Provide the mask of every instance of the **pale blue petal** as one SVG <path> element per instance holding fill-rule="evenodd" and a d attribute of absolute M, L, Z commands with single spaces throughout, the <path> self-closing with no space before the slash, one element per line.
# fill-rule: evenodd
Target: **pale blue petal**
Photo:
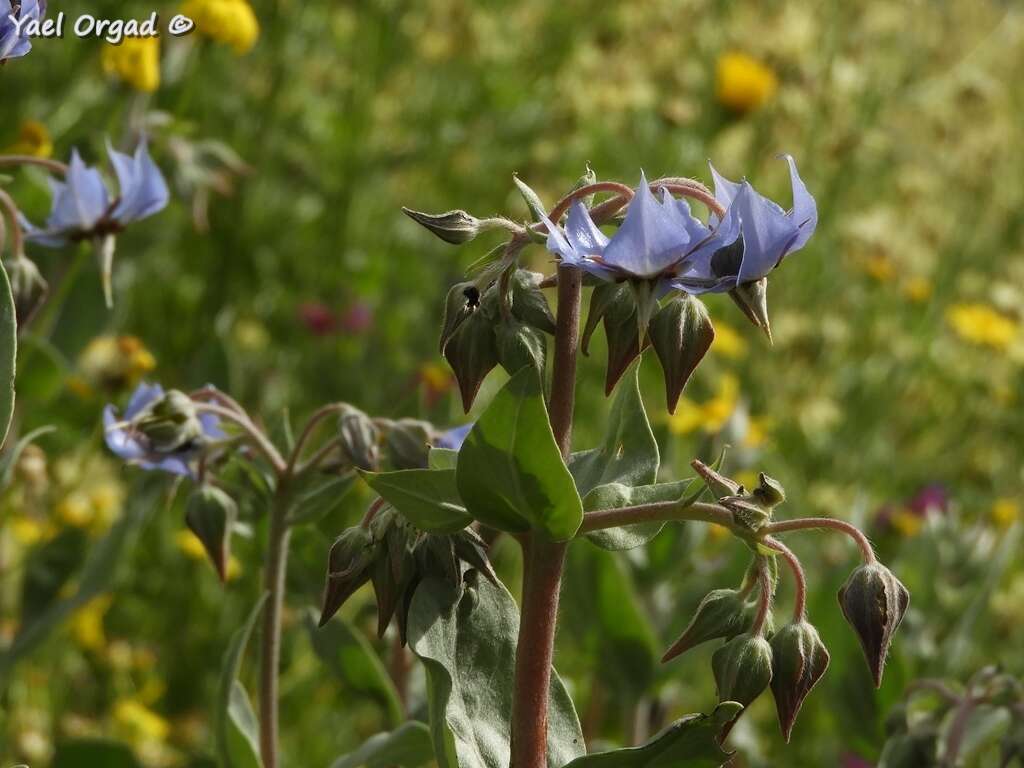
<path fill-rule="evenodd" d="M 103 216 L 109 207 L 108 195 L 100 173 L 95 169 L 87 167 L 76 150 L 73 149 L 65 184 L 54 182 L 50 188 L 60 193 L 54 195 L 52 211 L 47 222 L 47 229 L 56 232 L 89 232 Z"/>
<path fill-rule="evenodd" d="M 714 182 L 714 192 L 715 198 L 723 208 L 729 208 L 737 194 L 739 194 L 742 187 L 742 183 L 733 182 L 720 175 L 709 160 L 709 167 L 711 171 Z"/>
<path fill-rule="evenodd" d="M 169 201 L 169 192 L 163 175 L 150 156 L 144 140 L 136 150 L 133 158 L 113 150 L 108 144 L 108 152 L 117 175 L 120 191 L 120 198 L 113 213 L 113 218 L 122 224 L 141 219 L 153 214 L 164 208 Z"/>
<path fill-rule="evenodd" d="M 566 234 L 569 243 L 579 257 L 586 257 L 601 256 L 610 239 L 596 226 L 584 205 L 577 200 L 570 209 L 567 221 Z"/>
<path fill-rule="evenodd" d="M 164 394 L 163 388 L 158 384 L 150 385 L 144 382 L 138 385 L 133 393 L 125 410 L 125 419 L 132 419 L 153 403 L 160 399 Z"/>
<path fill-rule="evenodd" d="M 798 174 L 794 158 L 790 155 L 784 155 L 789 165 L 793 200 L 793 208 L 790 215 L 799 230 L 795 239 L 787 248 L 786 253 L 792 253 L 802 248 L 813 234 L 817 226 L 818 216 L 816 203 Z"/>
<path fill-rule="evenodd" d="M 674 216 L 657 202 L 648 185 L 644 175 L 633 199 L 630 203 L 623 223 L 605 248 L 603 260 L 607 264 L 627 274 L 642 278 L 656 277 L 675 264 L 684 256 L 688 237 L 674 222 Z"/>
<path fill-rule="evenodd" d="M 740 283 L 750 282 L 765 276 L 776 266 L 798 233 L 798 229 L 791 218 L 776 204 L 756 192 L 748 183 L 744 182 L 742 189 L 735 199 L 733 205 L 739 213 L 744 244 L 743 258 L 738 277 Z"/>
<path fill-rule="evenodd" d="M 107 405 L 103 412 L 104 435 L 105 441 L 110 450 L 122 459 L 129 460 L 137 460 L 143 456 L 144 452 L 138 441 L 132 437 L 124 426 L 120 426 L 113 406 Z"/>

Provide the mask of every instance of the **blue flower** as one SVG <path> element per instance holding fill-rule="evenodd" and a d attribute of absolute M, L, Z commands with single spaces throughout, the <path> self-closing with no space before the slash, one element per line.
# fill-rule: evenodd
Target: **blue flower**
<path fill-rule="evenodd" d="M 46 6 L 45 0 L 25 0 L 19 4 L 16 0 L 0 0 L 0 64 L 7 59 L 22 57 L 27 54 L 32 46 L 29 38 L 26 33 L 28 24 L 32 20 L 38 21 L 44 15 Z M 11 17 L 16 17 L 19 23 L 15 24 Z"/>
<path fill-rule="evenodd" d="M 169 191 L 162 174 L 149 155 L 145 142 L 141 142 L 133 157 L 119 152 L 108 145 L 108 153 L 118 181 L 119 196 L 112 198 L 98 170 L 85 165 L 77 151 L 73 150 L 65 182 L 50 179 L 52 198 L 52 209 L 43 229 L 28 228 L 27 239 L 51 247 L 61 247 L 69 242 L 120 232 L 127 224 L 148 217 L 168 205 Z"/>
<path fill-rule="evenodd" d="M 816 203 L 799 176 L 794 159 L 786 154 L 790 172 L 793 206 L 788 212 L 774 202 L 761 195 L 746 181 L 737 183 L 724 178 L 712 167 L 716 200 L 727 210 L 720 223 L 712 217 L 711 223 L 722 236 L 720 240 L 724 246 L 710 252 L 705 249 L 690 260 L 687 270 L 673 282 L 673 287 L 693 293 L 728 291 L 764 278 L 788 255 L 803 247 L 815 231 L 817 220 Z M 733 233 L 738 231 L 741 236 L 737 240 Z"/>
<path fill-rule="evenodd" d="M 138 425 L 153 413 L 154 406 L 165 401 L 165 393 L 161 385 L 141 383 L 133 393 L 122 416 L 118 418 L 113 405 L 106 406 L 103 413 L 105 440 L 110 450 L 125 461 L 136 464 L 144 469 L 156 469 L 179 475 L 194 476 L 191 463 L 198 455 L 204 442 L 226 438 L 225 433 L 220 429 L 218 417 L 214 414 L 198 413 L 199 432 L 198 439 L 192 439 L 173 447 L 162 447 L 155 444 Z"/>
<path fill-rule="evenodd" d="M 435 436 L 433 445 L 434 447 L 454 450 L 459 450 L 474 425 L 472 422 L 467 424 L 444 431 Z"/>

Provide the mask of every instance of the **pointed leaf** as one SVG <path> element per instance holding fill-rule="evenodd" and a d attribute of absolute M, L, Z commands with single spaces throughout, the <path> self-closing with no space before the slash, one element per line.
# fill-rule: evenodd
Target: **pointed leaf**
<path fill-rule="evenodd" d="M 504 531 L 524 532 L 532 528 L 542 530 L 554 540 L 566 540 L 572 537 L 582 522 L 582 504 L 571 476 L 563 461 L 550 426 L 537 371 L 525 367 L 508 381 L 481 416 L 467 437 L 459 455 L 456 478 L 459 494 L 471 515 L 486 524 Z"/>
<path fill-rule="evenodd" d="M 533 222 L 541 222 L 547 213 L 547 208 L 535 191 L 531 188 L 516 175 L 514 175 L 513 179 L 519 191 L 527 205 L 530 211 Z"/>
<path fill-rule="evenodd" d="M 7 273 L 0 264 L 0 446 L 2 446 L 9 428 L 14 408 L 14 385 L 17 350 L 17 326 L 15 306 Z"/>
<path fill-rule="evenodd" d="M 244 690 L 236 691 L 236 686 L 241 690 L 241 685 L 237 681 L 245 648 L 254 627 L 261 613 L 268 594 L 263 593 L 242 626 L 237 629 L 231 638 L 223 659 L 214 720 L 218 758 L 226 768 L 260 768 L 258 729 Z"/>
<path fill-rule="evenodd" d="M 584 497 L 583 504 L 586 512 L 662 502 L 678 501 L 686 498 L 694 481 L 690 479 L 664 483 L 631 487 L 618 482 L 597 486 Z M 590 532 L 586 535 L 591 542 L 604 549 L 611 550 L 625 550 L 644 545 L 658 535 L 664 526 L 665 522 L 650 522 Z M 690 505 L 684 502 L 683 507 Z"/>
<path fill-rule="evenodd" d="M 363 471 L 362 476 L 372 488 L 417 528 L 434 533 L 452 533 L 465 527 L 474 520 L 462 503 L 456 485 L 456 469 L 411 469 L 391 472 L 372 473 Z"/>
<path fill-rule="evenodd" d="M 428 725 L 417 721 L 409 721 L 390 732 L 376 734 L 363 743 L 357 750 L 336 760 L 330 768 L 392 768 L 396 766 L 403 768 L 417 768 L 431 761 L 433 757 L 433 747 Z"/>

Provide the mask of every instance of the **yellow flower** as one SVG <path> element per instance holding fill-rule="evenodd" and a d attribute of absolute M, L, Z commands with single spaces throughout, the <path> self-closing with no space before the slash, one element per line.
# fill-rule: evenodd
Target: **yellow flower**
<path fill-rule="evenodd" d="M 720 377 L 718 390 L 714 397 L 702 405 L 695 403 L 687 398 L 681 398 L 677 406 L 676 412 L 668 417 L 667 422 L 671 432 L 678 435 L 686 434 L 700 428 L 711 434 L 720 431 L 735 409 L 739 398 L 739 383 L 735 376 L 726 374 Z"/>
<path fill-rule="evenodd" d="M 182 529 L 176 535 L 176 542 L 180 550 L 190 559 L 202 561 L 208 560 L 208 555 L 202 543 L 190 530 Z M 241 564 L 233 554 L 229 556 L 226 576 L 229 581 L 241 574 Z"/>
<path fill-rule="evenodd" d="M 135 698 L 121 698 L 114 703 L 113 710 L 113 717 L 116 722 L 131 734 L 133 741 L 164 741 L 170 733 L 171 727 L 168 721 Z"/>
<path fill-rule="evenodd" d="M 771 420 L 766 417 L 751 417 L 749 421 L 747 431 L 742 440 L 744 446 L 750 448 L 759 448 L 764 446 L 768 439 L 771 427 Z"/>
<path fill-rule="evenodd" d="M 122 506 L 124 497 L 124 491 L 121 485 L 113 481 L 102 481 L 89 490 L 89 500 L 98 522 L 105 526 L 109 524 L 120 510 Z"/>
<path fill-rule="evenodd" d="M 1005 351 L 1012 346 L 1018 335 L 1018 326 L 1015 320 L 1002 314 L 988 305 L 977 303 L 963 303 L 952 306 L 947 313 L 947 321 L 958 336 L 964 340 L 980 346 L 984 346 L 1000 351 Z"/>
<path fill-rule="evenodd" d="M 51 157 L 53 150 L 52 139 L 45 125 L 35 120 L 26 120 L 21 124 L 17 140 L 2 151 L 6 154 L 27 155 L 44 158 Z"/>
<path fill-rule="evenodd" d="M 721 322 L 715 322 L 715 335 L 712 350 L 730 359 L 738 359 L 744 356 L 746 352 L 747 344 L 742 335 L 733 327 Z"/>
<path fill-rule="evenodd" d="M 923 524 L 923 520 L 921 516 L 905 509 L 899 509 L 890 519 L 891 525 L 902 535 L 906 537 L 912 537 L 918 534 Z"/>
<path fill-rule="evenodd" d="M 911 301 L 915 303 L 922 303 L 928 300 L 931 296 L 933 291 L 933 287 L 931 283 L 927 278 L 921 277 L 914 277 L 907 280 L 902 287 L 903 294 Z"/>
<path fill-rule="evenodd" d="M 134 386 L 146 374 L 152 371 L 156 365 L 155 358 L 136 336 L 100 336 L 91 340 L 78 358 L 79 376 L 69 379 L 68 385 L 76 394 L 87 395 L 94 389 L 113 392 Z"/>
<path fill-rule="evenodd" d="M 101 61 L 104 71 L 109 75 L 113 76 L 139 91 L 149 93 L 156 91 L 160 83 L 160 60 L 159 39 L 154 37 L 125 38 L 119 45 L 106 44 L 102 50 Z"/>
<path fill-rule="evenodd" d="M 895 273 L 895 268 L 891 259 L 885 254 L 878 253 L 866 258 L 863 263 L 863 269 L 870 277 L 879 282 L 887 282 L 891 280 Z"/>
<path fill-rule="evenodd" d="M 88 497 L 85 493 L 75 490 L 58 503 L 56 509 L 57 516 L 65 524 L 72 527 L 83 528 L 91 525 L 95 517 L 95 510 Z"/>
<path fill-rule="evenodd" d="M 197 31 L 218 42 L 231 46 L 236 54 L 241 55 L 247 53 L 255 44 L 259 36 L 259 23 L 252 8 L 246 0 L 187 0 L 180 11 L 195 22 Z"/>
<path fill-rule="evenodd" d="M 778 80 L 773 70 L 747 54 L 738 52 L 731 52 L 719 56 L 716 69 L 716 92 L 719 102 L 726 107 L 738 112 L 746 112 L 759 108 L 772 98 L 778 87 Z"/>
<path fill-rule="evenodd" d="M 105 648 L 107 643 L 103 625 L 104 616 L 111 606 L 113 598 L 109 595 L 102 595 L 93 599 L 73 615 L 70 624 L 70 630 L 78 645 L 83 649 L 94 652 L 100 652 Z"/>
<path fill-rule="evenodd" d="M 687 434 L 699 428 L 703 422 L 703 408 L 687 398 L 683 397 L 679 400 L 675 413 L 668 417 L 668 427 L 673 434 L 682 435 Z"/>
<path fill-rule="evenodd" d="M 991 511 L 991 517 L 994 524 L 999 528 L 1006 529 L 1013 525 L 1020 517 L 1020 508 L 1016 500 L 1008 498 L 1001 498 L 994 501 Z"/>
<path fill-rule="evenodd" d="M 47 531 L 43 524 L 33 518 L 20 516 L 11 520 L 8 524 L 15 541 L 26 547 L 34 545 L 46 537 Z"/>

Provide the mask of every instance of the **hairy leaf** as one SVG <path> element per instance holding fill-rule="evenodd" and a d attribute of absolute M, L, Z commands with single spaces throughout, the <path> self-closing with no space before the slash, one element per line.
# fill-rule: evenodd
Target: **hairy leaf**
<path fill-rule="evenodd" d="M 373 473 L 365 472 L 361 474 L 368 484 L 401 514 L 419 529 L 436 533 L 450 533 L 460 530 L 473 521 L 461 500 L 456 485 L 456 469 L 411 469 L 391 472 Z"/>

